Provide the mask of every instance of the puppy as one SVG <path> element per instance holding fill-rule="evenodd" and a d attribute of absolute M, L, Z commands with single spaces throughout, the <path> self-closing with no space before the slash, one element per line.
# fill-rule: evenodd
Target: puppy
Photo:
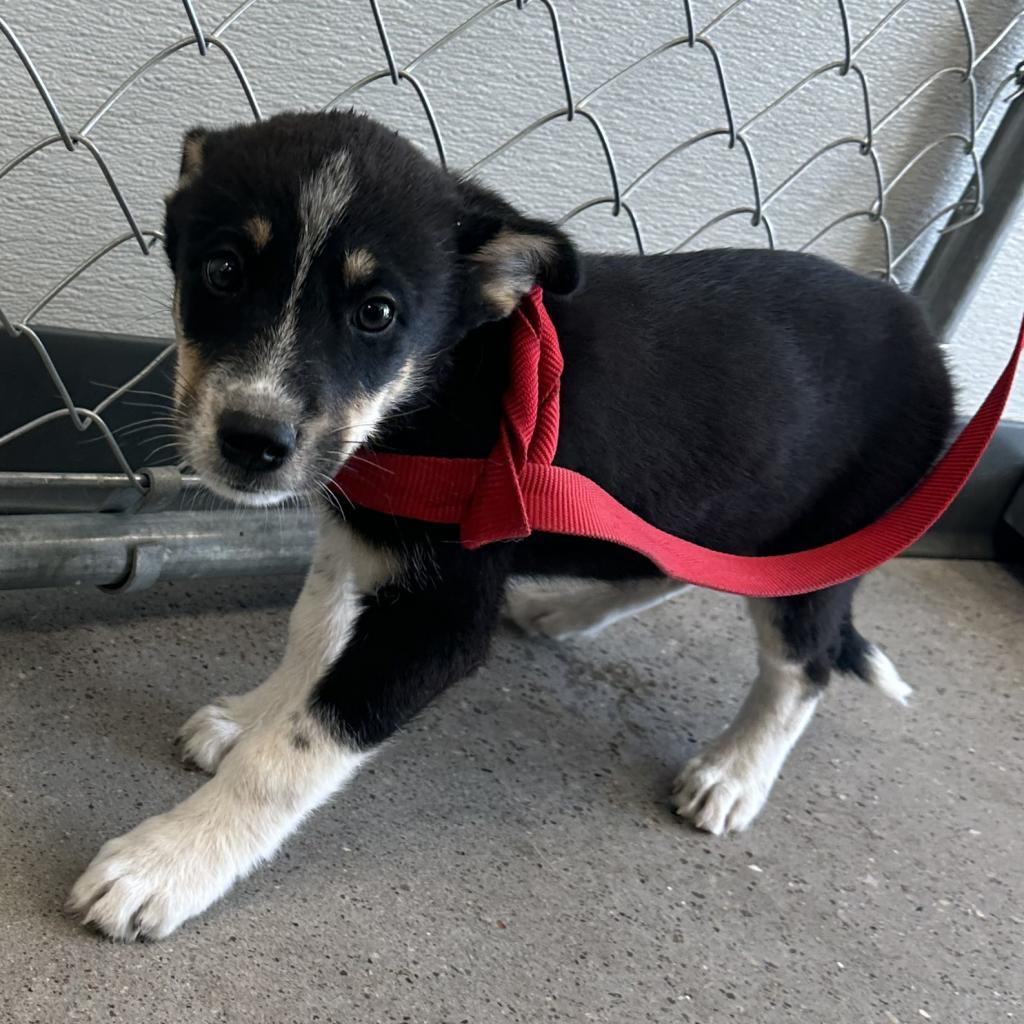
<path fill-rule="evenodd" d="M 184 802 L 105 845 L 73 889 L 70 908 L 115 939 L 160 938 L 205 909 L 264 858 L 426 704 L 485 660 L 510 576 L 574 576 L 603 581 L 580 596 L 512 594 L 510 615 L 528 631 L 558 637 L 586 633 L 681 590 L 636 553 L 600 542 L 544 534 L 469 551 L 458 545 L 456 529 L 400 520 L 347 506 L 327 485 L 363 444 L 409 454 L 484 457 L 494 444 L 508 369 L 508 318 L 527 291 L 540 284 L 565 357 L 557 464 L 583 472 L 656 527 L 707 546 L 744 555 L 779 553 L 829 542 L 876 519 L 911 488 L 941 451 L 951 429 L 951 386 L 939 348 L 912 302 L 894 288 L 808 255 L 762 251 L 718 251 L 656 256 L 583 255 L 557 226 L 524 216 L 492 192 L 444 171 L 391 131 L 355 113 L 283 114 L 260 124 L 186 135 L 179 184 L 167 202 L 166 249 L 174 275 L 174 308 L 179 348 L 175 402 L 184 453 L 212 490 L 246 505 L 269 505 L 297 495 L 320 496 L 319 535 L 311 571 L 291 618 L 284 661 L 260 687 L 201 708 L 183 727 L 183 754 L 214 776 Z M 671 800 L 680 816 L 715 835 L 745 829 L 757 815 L 833 672 L 859 677 L 900 702 L 910 693 L 889 660 L 853 627 L 853 583 L 800 597 L 749 602 L 760 658 L 756 679 L 734 722 L 680 771 Z"/>

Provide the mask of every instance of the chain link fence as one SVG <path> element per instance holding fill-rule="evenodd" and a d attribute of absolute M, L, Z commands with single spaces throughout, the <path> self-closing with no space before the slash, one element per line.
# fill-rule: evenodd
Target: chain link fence
<path fill-rule="evenodd" d="M 444 5 L 410 4 L 407 0 L 291 3 L 247 0 L 215 19 L 216 2 L 122 2 L 105 24 L 91 18 L 82 32 L 43 26 L 29 14 L 0 16 L 0 77 L 12 106 L 0 115 L 0 363 L 7 409 L 0 412 L 0 512 L 179 511 L 120 518 L 116 539 L 87 516 L 36 516 L 2 540 L 22 545 L 17 568 L 0 572 L 0 586 L 87 581 L 133 586 L 170 574 L 272 570 L 301 562 L 308 534 L 278 519 L 264 521 L 259 542 L 239 536 L 244 515 L 186 511 L 199 486 L 164 444 L 172 347 L 145 337 L 169 335 L 158 199 L 174 182 L 176 140 L 192 123 L 257 118 L 283 106 L 362 107 L 394 124 L 448 165 L 486 179 L 535 212 L 561 221 L 585 245 L 650 252 L 737 243 L 814 250 L 908 287 L 942 234 L 967 230 L 985 214 L 986 183 L 980 158 L 993 131 L 1024 92 L 1024 8 L 997 2 L 969 5 L 963 0 L 657 2 L 615 7 L 545 0 L 462 0 Z M 125 40 L 132 40 L 131 69 L 98 97 L 76 85 L 74 100 L 91 99 L 87 115 L 71 117 L 57 84 L 90 42 L 101 56 L 104 39 L 123 64 Z M 39 562 L 57 530 L 72 568 Z M 158 31 L 179 29 L 163 42 L 135 31 L 149 16 Z M 139 307 L 150 304 L 164 322 L 142 331 Z M 106 543 L 102 570 L 81 552 L 98 548 Z M 79 441 L 95 439 L 83 464 Z"/>

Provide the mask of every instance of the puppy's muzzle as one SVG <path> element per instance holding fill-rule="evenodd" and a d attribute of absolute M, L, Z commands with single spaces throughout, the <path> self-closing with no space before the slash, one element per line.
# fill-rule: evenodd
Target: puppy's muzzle
<path fill-rule="evenodd" d="M 287 422 L 240 411 L 227 410 L 220 417 L 218 428 L 218 443 L 221 454 L 226 461 L 244 471 L 257 473 L 274 471 L 282 467 L 294 453 L 298 437 L 295 426 Z"/>

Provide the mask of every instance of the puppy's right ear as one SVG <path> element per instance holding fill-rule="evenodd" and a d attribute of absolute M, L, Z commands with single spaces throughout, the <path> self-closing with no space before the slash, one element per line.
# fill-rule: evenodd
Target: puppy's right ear
<path fill-rule="evenodd" d="M 186 133 L 183 140 L 178 187 L 183 187 L 189 184 L 198 177 L 202 170 L 204 155 L 204 148 L 208 134 L 208 130 L 202 127 L 194 127 Z"/>

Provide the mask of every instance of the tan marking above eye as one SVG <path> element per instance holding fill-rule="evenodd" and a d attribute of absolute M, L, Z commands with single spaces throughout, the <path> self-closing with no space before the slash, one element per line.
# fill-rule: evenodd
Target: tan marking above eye
<path fill-rule="evenodd" d="M 362 248 L 346 252 L 342 269 L 343 279 L 346 285 L 351 286 L 369 279 L 377 267 L 377 262 L 374 256 L 366 249 Z"/>
<path fill-rule="evenodd" d="M 261 215 L 254 215 L 245 222 L 244 229 L 252 241 L 257 252 L 261 251 L 269 242 L 272 237 L 272 226 L 269 220 Z"/>

